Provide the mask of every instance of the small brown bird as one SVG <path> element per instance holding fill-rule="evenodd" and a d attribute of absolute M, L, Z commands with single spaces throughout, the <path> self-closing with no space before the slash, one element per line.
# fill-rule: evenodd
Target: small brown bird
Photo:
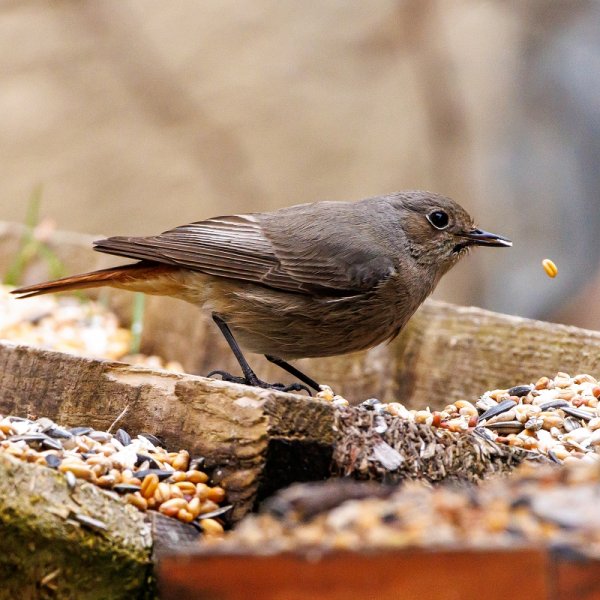
<path fill-rule="evenodd" d="M 308 389 L 303 385 L 268 384 L 258 379 L 244 357 L 237 341 L 248 351 L 260 353 L 317 391 L 318 383 L 287 363 L 286 359 L 330 356 L 366 349 L 394 338 L 444 275 L 473 246 L 512 246 L 509 239 L 475 228 L 472 218 L 460 205 L 446 197 L 422 191 L 406 191 L 355 202 L 320 202 L 293 206 L 270 212 L 218 217 L 182 226 L 151 237 L 113 237 L 95 242 L 94 250 L 135 259 L 139 262 L 16 289 L 13 293 L 25 297 L 60 291 L 106 286 L 152 294 L 173 296 L 208 309 L 235 354 L 244 374 L 240 379 L 218 370 L 211 372 L 225 379 L 257 386 L 289 390 Z"/>

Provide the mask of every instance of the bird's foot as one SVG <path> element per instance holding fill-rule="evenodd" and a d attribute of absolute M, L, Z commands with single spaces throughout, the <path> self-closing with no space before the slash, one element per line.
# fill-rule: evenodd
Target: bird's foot
<path fill-rule="evenodd" d="M 262 387 L 284 392 L 295 392 L 306 391 L 309 396 L 312 396 L 311 390 L 306 385 L 299 383 L 295 383 L 286 385 L 279 383 L 269 384 L 264 382 L 260 382 L 259 386 Z"/>
<path fill-rule="evenodd" d="M 214 370 L 207 374 L 207 377 L 213 377 L 215 374 L 221 376 L 221 380 L 224 381 L 259 387 L 265 389 L 272 389 L 283 392 L 295 392 L 306 391 L 310 397 L 312 395 L 311 391 L 306 385 L 299 383 L 288 384 L 278 383 L 268 383 L 261 380 L 256 376 L 247 378 L 245 377 L 235 376 L 227 372 L 219 370 Z"/>
<path fill-rule="evenodd" d="M 247 380 L 243 377 L 233 375 L 227 372 L 220 370 L 213 370 L 205 376 L 212 379 L 215 375 L 220 375 L 222 381 L 231 382 L 241 384 L 247 384 Z"/>

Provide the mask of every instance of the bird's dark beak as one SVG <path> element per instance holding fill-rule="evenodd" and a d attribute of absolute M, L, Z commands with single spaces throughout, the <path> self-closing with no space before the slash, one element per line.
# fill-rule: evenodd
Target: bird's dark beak
<path fill-rule="evenodd" d="M 504 237 L 478 229 L 474 229 L 462 235 L 465 238 L 473 245 L 496 247 L 512 247 L 512 241 Z"/>

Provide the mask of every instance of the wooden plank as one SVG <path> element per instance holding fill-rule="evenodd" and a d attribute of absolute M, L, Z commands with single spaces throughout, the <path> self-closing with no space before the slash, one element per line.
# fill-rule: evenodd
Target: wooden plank
<path fill-rule="evenodd" d="M 339 413 L 328 403 L 303 397 L 240 386 L 188 375 L 157 371 L 106 361 L 98 361 L 0 341 L 0 414 L 47 416 L 66 426 L 87 425 L 104 430 L 127 408 L 121 424 L 132 433 L 143 430 L 161 436 L 171 448 L 183 447 L 207 457 L 207 465 L 218 467 L 215 478 L 227 491 L 228 501 L 235 504 L 233 519 L 238 520 L 254 505 L 255 501 L 294 481 L 321 479 L 329 474 L 334 465 L 344 470 L 344 452 L 334 455 L 336 447 L 353 445 L 356 450 L 363 443 L 370 472 L 358 474 L 382 479 L 464 477 L 467 464 L 469 476 L 478 477 L 508 469 L 520 460 L 522 452 L 508 447 L 501 449 L 474 446 L 475 436 L 456 436 L 447 431 L 436 431 L 421 425 L 403 423 L 409 429 L 395 428 L 388 414 L 390 428 L 376 441 L 389 443 L 402 457 L 402 467 L 390 478 L 384 467 L 373 463 L 367 440 L 355 439 L 346 433 L 353 414 L 360 412 L 359 429 L 372 429 L 365 420 L 373 417 L 372 411 L 353 409 Z M 440 445 L 427 461 L 417 461 L 423 443 Z M 10 485 L 10 496 L 19 504 L 26 491 L 13 495 Z"/>
<path fill-rule="evenodd" d="M 424 478 L 433 482 L 445 478 L 476 479 L 511 470 L 524 459 L 526 453 L 518 448 L 497 445 L 472 434 L 461 435 L 399 420 L 388 414 L 377 418 L 387 423 L 385 432 L 377 432 L 373 425 L 374 412 L 358 408 L 341 412 L 328 403 L 299 395 L 285 394 L 188 375 L 153 370 L 115 362 L 94 360 L 0 341 L 0 414 L 46 416 L 65 426 L 87 425 L 104 431 L 125 411 L 119 425 L 132 433 L 149 432 L 162 438 L 169 449 L 187 449 L 194 455 L 205 456 L 207 468 L 217 468 L 212 478 L 226 489 L 228 502 L 234 503 L 233 520 L 239 519 L 260 499 L 293 482 L 319 480 L 336 473 L 391 482 L 409 478 Z M 375 449 L 381 447 L 394 456 L 394 464 L 389 466 Z M 423 446 L 432 449 L 422 458 Z"/>
<path fill-rule="evenodd" d="M 600 600 L 600 560 L 567 552 L 553 553 L 552 575 L 555 597 L 559 600 Z"/>
<path fill-rule="evenodd" d="M 162 600 L 240 600 L 252 597 L 264 600 L 345 600 L 352 598 L 387 600 L 423 600 L 430 597 L 439 600 L 504 600 L 508 598 L 525 598 L 538 600 L 551 597 L 547 576 L 549 560 L 544 551 L 533 549 L 516 550 L 448 551 L 434 552 L 415 550 L 377 554 L 341 553 L 319 557 L 314 555 L 304 557 L 293 555 L 259 556 L 233 556 L 179 555 L 163 558 L 158 565 L 159 588 Z"/>
<path fill-rule="evenodd" d="M 556 371 L 600 373 L 600 333 L 586 330 L 499 314 L 471 307 L 460 307 L 430 300 L 418 311 L 402 334 L 390 344 L 361 353 L 325 359 L 304 359 L 296 364 L 320 381 L 331 384 L 338 392 L 354 402 L 373 396 L 386 401 L 397 400 L 413 407 L 430 406 L 435 409 L 459 398 L 472 399 L 487 390 L 533 381 L 543 375 L 554 375 Z M 170 298 L 151 297 L 147 304 L 143 350 L 180 361 L 190 373 L 204 374 L 215 368 L 239 371 L 234 360 L 213 324 L 195 307 Z M 91 251 L 91 237 L 58 232 L 50 242 L 70 273 L 84 271 L 120 262 Z M 0 223 L 0 272 L 4 271 L 16 249 L 22 226 Z M 264 380 L 291 381 L 282 371 L 257 356 L 251 356 L 251 361 Z M 131 313 L 132 295 L 114 290 L 108 296 L 119 315 L 127 321 Z M 47 278 L 43 264 L 34 262 L 26 272 L 27 283 Z"/>
<path fill-rule="evenodd" d="M 0 598 L 60 598 L 66 600 L 91 600 L 99 598 L 126 599 L 143 598 L 151 571 L 150 555 L 152 543 L 150 527 L 145 523 L 143 514 L 93 485 L 79 481 L 72 490 L 61 473 L 13 458 L 6 453 L 0 453 L 0 575 L 1 579 Z M 82 524 L 81 517 L 91 517 L 105 526 L 101 530 Z"/>
<path fill-rule="evenodd" d="M 265 460 L 269 439 L 292 436 L 310 444 L 333 445 L 332 407 L 327 403 L 297 396 L 216 381 L 191 375 L 152 370 L 114 362 L 93 360 L 0 341 L 0 414 L 31 415 L 46 416 L 66 426 L 86 425 L 105 430 L 127 408 L 120 425 L 132 432 L 148 432 L 163 438 L 170 448 L 187 448 L 192 454 L 205 456 L 207 467 L 219 466 L 216 480 L 228 490 L 228 501 L 235 503 L 234 519 L 241 517 L 254 503 Z M 275 487 L 290 483 L 283 472 L 282 479 Z"/>
<path fill-rule="evenodd" d="M 532 382 L 544 375 L 554 376 L 558 370 L 573 374 L 584 373 L 600 375 L 600 332 L 495 313 L 471 307 L 462 307 L 431 301 L 424 305 L 400 337 L 389 349 L 394 353 L 396 393 L 399 398 L 408 398 L 417 406 L 438 404 L 440 399 L 474 398 L 487 389 L 507 388 L 513 385 Z"/>

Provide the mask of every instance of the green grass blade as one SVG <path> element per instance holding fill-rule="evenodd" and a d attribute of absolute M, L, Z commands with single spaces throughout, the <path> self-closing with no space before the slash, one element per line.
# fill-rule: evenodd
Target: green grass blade
<path fill-rule="evenodd" d="M 131 327 L 132 339 L 130 349 L 131 354 L 137 354 L 140 352 L 145 308 L 145 294 L 138 292 L 134 293 L 133 306 L 133 311 Z"/>

